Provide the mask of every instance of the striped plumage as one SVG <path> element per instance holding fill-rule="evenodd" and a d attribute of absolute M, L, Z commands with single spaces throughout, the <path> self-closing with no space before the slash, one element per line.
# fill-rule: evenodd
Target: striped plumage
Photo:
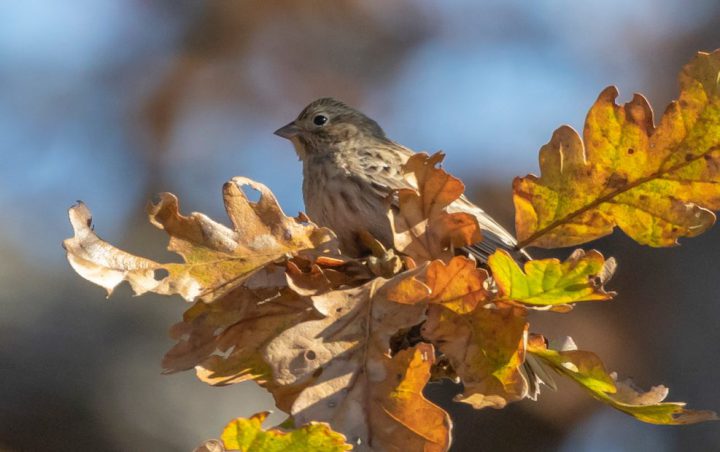
<path fill-rule="evenodd" d="M 307 213 L 314 222 L 335 230 L 346 253 L 358 255 L 362 252 L 356 236 L 359 230 L 364 228 L 387 246 L 392 246 L 392 232 L 387 217 L 386 198 L 395 190 L 409 187 L 401 174 L 401 167 L 414 152 L 409 149 L 388 139 L 380 126 L 373 120 L 363 114 L 332 98 L 322 98 L 308 105 L 294 121 L 276 132 L 292 141 L 303 164 L 303 192 Z M 483 232 L 484 240 L 466 250 L 483 261 L 499 247 L 508 251 L 521 260 L 525 254 L 517 250 L 514 237 L 481 209 L 462 196 L 449 207 L 450 212 L 466 212 L 475 216 Z M 317 126 L 313 121 L 319 116 L 327 117 L 327 122 Z"/>

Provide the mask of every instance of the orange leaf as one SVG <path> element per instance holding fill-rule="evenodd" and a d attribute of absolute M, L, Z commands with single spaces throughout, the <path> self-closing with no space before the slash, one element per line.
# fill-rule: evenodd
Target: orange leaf
<path fill-rule="evenodd" d="M 398 209 L 389 211 L 390 220 L 393 227 L 395 248 L 419 262 L 423 262 L 438 258 L 447 258 L 451 256 L 450 251 L 451 247 L 460 247 L 481 241 L 480 229 L 476 219 L 472 214 L 460 212 L 448 213 L 447 209 L 450 204 L 459 199 L 465 189 L 462 182 L 436 166 L 445 157 L 441 152 L 430 156 L 422 152 L 412 156 L 404 166 L 405 178 L 409 185 L 417 189 L 404 188 L 398 191 Z"/>

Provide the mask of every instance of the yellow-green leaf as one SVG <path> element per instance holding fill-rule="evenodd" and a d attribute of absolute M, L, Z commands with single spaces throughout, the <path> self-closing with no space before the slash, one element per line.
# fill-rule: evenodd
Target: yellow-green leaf
<path fill-rule="evenodd" d="M 569 377 L 585 389 L 595 398 L 642 421 L 655 424 L 688 424 L 719 419 L 714 412 L 702 410 L 691 410 L 684 408 L 686 403 L 678 402 L 663 402 L 669 391 L 663 386 L 655 386 L 650 391 L 644 392 L 638 391 L 630 381 L 618 381 L 614 373 L 607 373 L 603 364 L 595 354 L 587 351 L 573 350 L 558 351 L 546 348 L 543 344 L 531 343 L 528 347 L 528 352 L 540 358 L 559 373 Z"/>
<path fill-rule="evenodd" d="M 250 452 L 303 452 L 307 451 L 320 452 L 342 452 L 352 449 L 351 445 L 346 443 L 346 439 L 343 435 L 332 430 L 329 424 L 314 422 L 288 432 L 277 429 L 264 430 L 261 425 L 270 413 L 264 412 L 254 415 L 249 418 L 238 418 L 230 422 L 223 431 L 221 437 L 222 445 L 212 442 L 214 448 L 223 447 L 219 450 Z M 208 441 L 197 450 L 212 450 Z"/>
<path fill-rule="evenodd" d="M 707 230 L 716 220 L 711 210 L 720 210 L 720 71 L 720 50 L 709 54 L 701 52 L 680 73 L 680 95 L 678 101 L 669 105 L 656 128 L 653 123 L 653 112 L 644 97 L 638 95 L 621 107 L 614 102 L 618 94 L 616 87 L 606 88 L 589 111 L 584 128 L 584 142 L 574 130 L 567 126 L 560 127 L 540 152 L 541 177 L 531 175 L 516 179 L 513 184 L 516 213 L 516 229 L 521 247 L 534 246 L 549 248 L 577 245 L 610 234 L 616 225 L 639 243 L 657 247 L 676 245 L 679 237 L 693 237 Z"/>
<path fill-rule="evenodd" d="M 526 263 L 523 270 L 505 250 L 499 250 L 489 257 L 488 263 L 499 291 L 499 298 L 540 307 L 556 307 L 576 302 L 606 300 L 613 297 L 614 293 L 605 291 L 603 285 L 612 275 L 616 265 L 614 259 L 605 260 L 600 252 L 593 250 L 587 253 L 578 249 L 564 262 L 555 259 L 532 260 Z"/>

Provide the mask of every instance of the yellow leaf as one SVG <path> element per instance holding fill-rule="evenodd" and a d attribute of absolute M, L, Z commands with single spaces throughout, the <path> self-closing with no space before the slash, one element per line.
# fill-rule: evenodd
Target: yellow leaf
<path fill-rule="evenodd" d="M 653 124 L 653 112 L 644 97 L 637 95 L 623 107 L 616 104 L 617 88 L 611 87 L 604 90 L 588 113 L 584 130 L 584 145 L 579 135 L 567 125 L 559 128 L 540 152 L 541 177 L 531 176 L 516 179 L 513 184 L 516 213 L 516 229 L 521 247 L 534 246 L 549 248 L 571 246 L 587 242 L 611 233 L 616 225 L 639 243 L 657 247 L 676 245 L 679 237 L 693 237 L 707 230 L 716 220 L 711 210 L 720 210 L 720 90 L 717 85 L 720 69 L 720 50 L 709 54 L 700 52 L 680 73 L 680 98 L 668 107 L 656 128 Z"/>
<path fill-rule="evenodd" d="M 614 293 L 605 291 L 603 285 L 612 275 L 616 266 L 614 259 L 605 260 L 601 253 L 594 250 L 586 253 L 582 250 L 577 250 L 564 262 L 554 259 L 533 260 L 525 263 L 523 270 L 505 250 L 499 250 L 489 257 L 488 263 L 499 290 L 498 296 L 503 299 L 539 307 L 557 308 L 573 302 L 607 300 L 613 297 Z"/>
<path fill-rule="evenodd" d="M 617 377 L 614 373 L 608 374 L 599 358 L 594 353 L 572 349 L 559 351 L 546 348 L 544 344 L 533 341 L 529 344 L 528 351 L 532 354 L 540 358 L 559 373 L 569 377 L 585 389 L 595 398 L 644 422 L 656 424 L 688 424 L 718 419 L 717 415 L 710 411 L 703 411 L 684 409 L 685 403 L 679 402 L 663 402 L 669 391 L 663 386 L 656 386 L 647 392 L 639 392 L 629 380 L 623 381 L 617 381 Z"/>
<path fill-rule="evenodd" d="M 330 426 L 324 423 L 313 422 L 288 432 L 277 429 L 263 430 L 262 425 L 269 413 L 264 412 L 253 415 L 249 418 L 238 418 L 230 422 L 223 431 L 221 437 L 222 445 L 214 440 L 209 440 L 195 452 L 216 452 L 231 451 L 254 452 L 302 452 L 306 451 L 319 452 L 340 452 L 353 449 L 351 445 L 347 444 L 344 436 L 332 430 Z"/>

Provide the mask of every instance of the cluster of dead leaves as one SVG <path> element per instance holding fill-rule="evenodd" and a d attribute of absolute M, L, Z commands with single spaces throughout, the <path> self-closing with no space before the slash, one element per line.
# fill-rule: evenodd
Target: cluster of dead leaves
<path fill-rule="evenodd" d="M 395 251 L 372 242 L 373 256 L 354 260 L 343 255 L 331 230 L 315 226 L 307 217 L 287 218 L 266 186 L 238 177 L 223 186 L 223 197 L 232 229 L 197 213 L 180 215 L 177 198 L 167 193 L 149 209 L 150 222 L 170 235 L 169 249 L 181 255 L 185 263 L 161 263 L 129 254 L 100 239 L 93 231 L 89 209 L 81 203 L 69 210 L 75 236 L 63 242 L 71 265 L 83 277 L 111 291 L 126 280 L 136 293 L 178 294 L 193 303 L 170 333 L 177 342 L 162 361 L 166 373 L 194 369 L 199 379 L 214 386 L 253 380 L 273 394 L 277 407 L 290 415 L 280 429 L 262 430 L 265 413 L 230 422 L 219 440 L 208 441 L 198 450 L 407 450 L 444 451 L 450 446 L 451 422 L 446 412 L 423 397 L 422 390 L 431 379 L 450 378 L 463 382 L 464 390 L 456 399 L 476 407 L 502 408 L 509 402 L 536 397 L 540 382 L 553 387 L 552 372 L 571 378 L 596 398 L 643 421 L 662 424 L 692 423 L 716 418 L 712 412 L 686 410 L 682 403 L 663 402 L 668 390 L 660 385 L 643 394 L 607 371 L 594 353 L 575 350 L 572 343 L 550 348 L 542 336 L 529 333 L 528 310 L 569 311 L 575 303 L 608 300 L 615 295 L 603 288 L 615 269 L 615 262 L 598 252 L 577 250 L 564 263 L 556 259 L 534 260 L 521 266 L 507 253 L 499 250 L 483 265 L 455 251 L 483 239 L 476 220 L 470 214 L 447 211 L 464 190 L 462 182 L 438 167 L 442 155 L 417 154 L 408 161 L 404 173 L 411 187 L 398 192 L 399 208 L 388 213 L 395 232 Z M 648 104 L 639 96 L 622 108 L 614 104 L 615 90 L 605 90 L 589 113 L 584 142 L 570 128 L 561 128 L 541 152 L 542 177 L 529 176 L 515 181 L 516 226 L 523 244 L 553 248 L 581 243 L 608 234 L 616 224 L 639 242 L 664 247 L 705 230 L 715 218 L 706 208 L 720 208 L 718 160 L 720 156 L 720 53 L 700 54 L 682 73 L 680 102 L 672 104 L 655 130 Z M 251 203 L 243 190 L 247 185 L 260 192 L 260 200 Z"/>

